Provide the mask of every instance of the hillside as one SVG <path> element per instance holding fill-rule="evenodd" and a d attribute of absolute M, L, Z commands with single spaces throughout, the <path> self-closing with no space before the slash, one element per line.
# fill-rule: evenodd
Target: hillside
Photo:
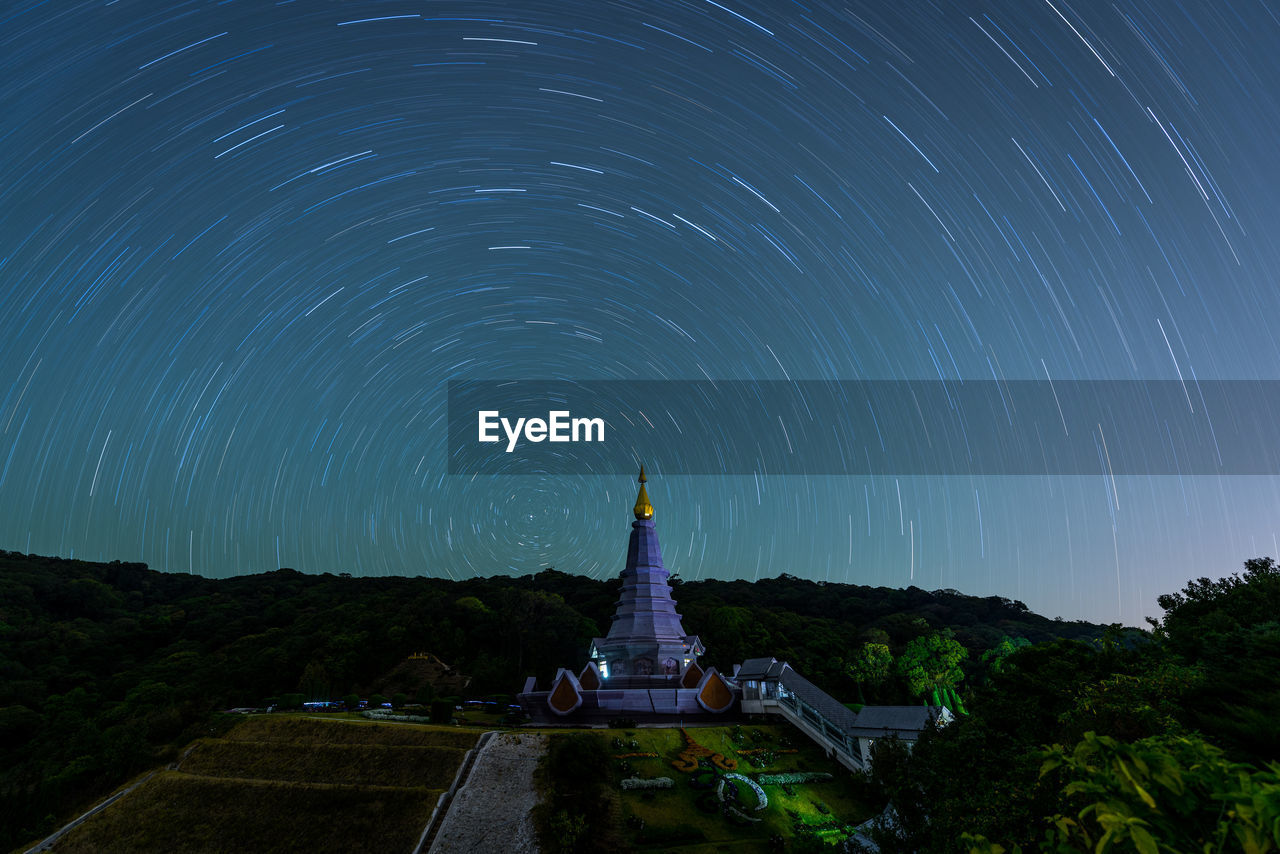
<path fill-rule="evenodd" d="M 558 665 L 580 665 L 591 637 L 606 630 L 617 598 L 618 580 L 600 581 L 549 570 L 519 578 L 495 577 L 456 582 L 429 578 L 357 578 L 282 571 L 223 579 L 151 571 L 142 564 L 97 563 L 0 552 L 0 850 L 47 833 L 133 775 L 176 758 L 177 746 L 206 734 L 211 710 L 261 705 L 295 694 L 336 697 L 384 690 L 380 681 L 414 652 L 430 652 L 470 677 L 469 696 L 511 695 L 531 673 L 546 681 Z M 675 594 L 689 630 L 699 633 L 708 649 L 707 662 L 725 668 L 759 654 L 779 655 L 838 698 L 856 700 L 858 690 L 846 672 L 847 659 L 867 640 L 884 642 L 897 653 L 913 640 L 947 626 L 971 653 L 964 666 L 976 675 L 982 654 L 1008 636 L 1038 642 L 1056 638 L 1097 638 L 1103 627 L 1044 618 L 1007 599 L 809 582 L 784 576 L 755 583 L 710 581 L 675 584 Z M 906 685 L 891 681 L 868 691 L 868 701 L 911 701 Z"/>

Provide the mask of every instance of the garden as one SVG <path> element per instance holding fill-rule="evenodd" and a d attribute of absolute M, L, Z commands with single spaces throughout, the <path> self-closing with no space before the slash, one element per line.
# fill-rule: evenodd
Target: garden
<path fill-rule="evenodd" d="M 714 851 L 727 842 L 733 842 L 735 851 L 819 850 L 822 844 L 835 845 L 853 833 L 855 826 L 870 817 L 874 811 L 858 799 L 850 772 L 825 757 L 817 747 L 789 725 L 743 725 L 727 727 L 641 728 L 604 732 L 620 791 L 625 835 L 636 850 L 665 850 L 697 854 Z"/>

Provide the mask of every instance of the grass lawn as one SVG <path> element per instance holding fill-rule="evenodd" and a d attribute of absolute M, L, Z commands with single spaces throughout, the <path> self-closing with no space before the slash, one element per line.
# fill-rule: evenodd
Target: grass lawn
<path fill-rule="evenodd" d="M 451 747 L 468 749 L 476 743 L 477 733 L 461 731 L 457 727 L 405 722 L 387 722 L 371 721 L 357 714 L 344 713 L 320 716 L 309 714 L 273 714 L 246 717 L 221 737 L 226 741 L 283 742 L 295 744 L 370 744 L 388 746 L 395 745 L 429 747 Z"/>
<path fill-rule="evenodd" d="M 787 724 L 686 729 L 697 744 L 722 757 L 723 765 L 736 765 L 734 772 L 746 776 L 800 771 L 827 772 L 834 776 L 830 781 L 790 784 L 790 795 L 782 785 L 761 784 L 769 804 L 756 811 L 758 800 L 751 787 L 741 782 L 725 781 L 739 790 L 739 810 L 759 822 L 732 821 L 721 813 L 714 795 L 690 785 L 692 776 L 711 783 L 715 776 L 710 772 L 682 773 L 671 764 L 687 746 L 679 728 L 596 731 L 614 754 L 617 777 L 671 777 L 676 788 L 665 790 L 623 790 L 621 794 L 626 835 L 637 850 L 677 851 L 689 854 L 718 851 L 730 843 L 734 852 L 771 851 L 770 838 L 776 835 L 787 839 L 796 836 L 796 825 L 857 825 L 874 813 L 854 795 L 850 772 L 827 759 L 815 745 Z M 845 835 L 838 830 L 826 830 L 822 835 L 834 842 Z"/>
<path fill-rule="evenodd" d="M 213 777 L 275 780 L 293 782 L 432 788 L 447 789 L 466 751 L 460 747 L 412 746 L 403 745 L 291 743 L 209 740 L 197 744 L 181 763 L 181 770 L 188 774 Z"/>
<path fill-rule="evenodd" d="M 508 717 L 508 713 L 504 711 L 490 711 L 483 709 L 464 708 L 464 711 L 455 711 L 453 719 L 463 726 L 482 727 L 486 729 L 504 729 L 511 728 L 510 724 L 504 722 Z"/>

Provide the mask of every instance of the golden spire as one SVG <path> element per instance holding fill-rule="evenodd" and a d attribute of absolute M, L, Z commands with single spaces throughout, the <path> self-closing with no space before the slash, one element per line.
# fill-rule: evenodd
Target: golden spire
<path fill-rule="evenodd" d="M 644 485 L 647 481 L 642 464 L 638 480 L 641 485 L 639 491 L 633 511 L 636 520 L 649 520 L 653 518 L 654 511 L 648 496 Z"/>

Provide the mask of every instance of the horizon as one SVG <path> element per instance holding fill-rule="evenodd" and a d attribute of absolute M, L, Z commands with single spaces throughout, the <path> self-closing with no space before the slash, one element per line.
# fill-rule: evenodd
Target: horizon
<path fill-rule="evenodd" d="M 0 552 L 20 558 L 62 562 L 77 562 L 94 565 L 122 565 L 165 574 L 197 576 L 208 581 L 223 581 L 287 572 L 318 578 L 328 577 L 346 580 L 378 580 L 390 578 L 415 579 L 461 583 L 473 580 L 532 579 L 549 572 L 569 577 L 579 577 L 597 582 L 620 580 L 621 570 L 613 578 L 588 576 L 563 571 L 553 565 L 517 574 L 513 572 L 498 572 L 458 579 L 437 575 L 405 575 L 357 576 L 348 571 L 318 570 L 306 571 L 289 566 L 225 575 L 209 575 L 197 572 L 158 569 L 143 562 L 118 559 L 102 560 L 57 555 L 29 554 L 6 550 Z M 673 584 L 724 583 L 744 582 L 754 584 L 772 581 L 801 582 L 823 587 L 829 585 L 861 588 L 865 590 L 918 590 L 931 596 L 945 596 L 954 595 L 975 600 L 999 599 L 1015 608 L 1019 606 L 1034 616 L 1055 622 L 1082 623 L 1098 626 L 1119 625 L 1124 629 L 1148 630 L 1138 625 L 1098 623 L 1081 618 L 1071 618 L 1039 612 L 1019 600 L 997 594 L 976 594 L 953 588 L 930 589 L 912 585 L 905 587 L 860 584 L 853 582 L 815 580 L 785 573 L 750 580 L 738 578 L 702 578 L 689 581 L 672 572 L 669 577 Z M 679 610 L 678 586 L 673 588 L 673 596 Z"/>

